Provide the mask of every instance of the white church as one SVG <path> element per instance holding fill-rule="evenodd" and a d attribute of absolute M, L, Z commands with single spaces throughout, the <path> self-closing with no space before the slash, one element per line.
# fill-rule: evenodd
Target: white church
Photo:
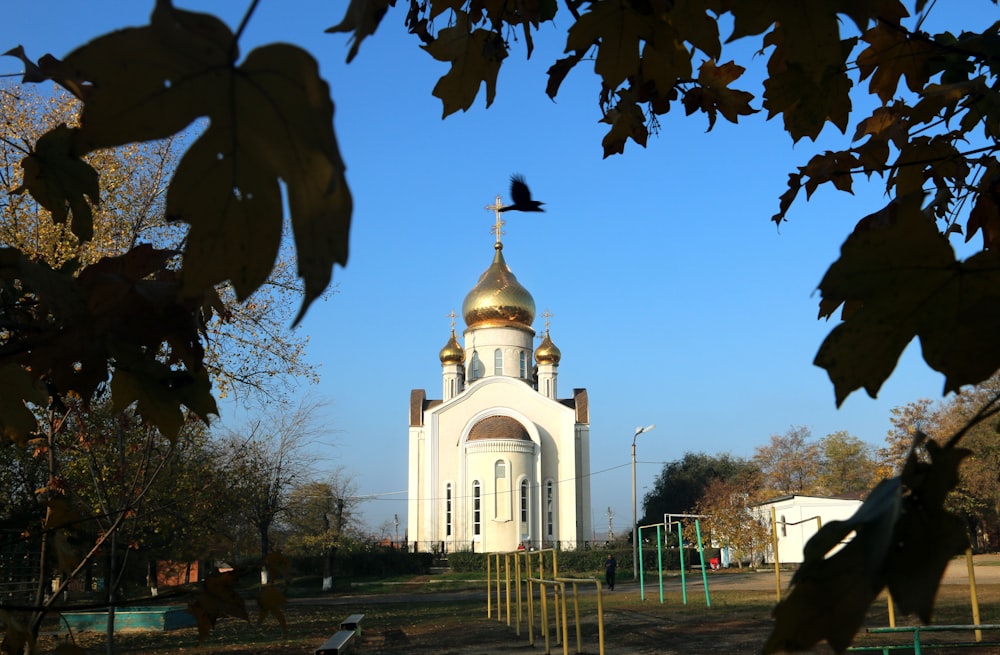
<path fill-rule="evenodd" d="M 576 549 L 592 538 L 590 511 L 589 409 L 586 389 L 575 389 L 569 398 L 559 398 L 557 381 L 561 353 L 551 339 L 547 321 L 541 343 L 534 348 L 535 301 L 518 281 L 503 257 L 501 206 L 499 196 L 495 205 L 496 219 L 493 260 L 463 300 L 462 313 L 466 326 L 460 343 L 453 324 L 450 337 L 440 352 L 442 399 L 429 399 L 424 389 L 411 390 L 409 412 L 408 509 L 408 540 L 411 550 L 505 552 L 521 547 Z"/>

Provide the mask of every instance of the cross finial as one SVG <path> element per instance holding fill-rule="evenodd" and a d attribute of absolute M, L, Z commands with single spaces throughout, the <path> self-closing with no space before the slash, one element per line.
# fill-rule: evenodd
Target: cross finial
<path fill-rule="evenodd" d="M 545 330 L 547 334 L 550 326 L 550 319 L 555 316 L 547 308 L 542 315 L 545 320 Z"/>
<path fill-rule="evenodd" d="M 495 225 L 491 228 L 491 232 L 495 235 L 496 241 L 496 245 L 501 245 L 501 236 L 506 233 L 501 229 L 505 223 L 501 217 L 501 210 L 503 206 L 500 195 L 498 194 L 495 200 L 495 204 L 486 206 L 485 209 L 490 210 L 495 212 Z"/>
<path fill-rule="evenodd" d="M 453 308 L 447 316 L 451 319 L 451 329 L 452 333 L 454 333 L 456 321 L 455 320 L 457 315 Z"/>

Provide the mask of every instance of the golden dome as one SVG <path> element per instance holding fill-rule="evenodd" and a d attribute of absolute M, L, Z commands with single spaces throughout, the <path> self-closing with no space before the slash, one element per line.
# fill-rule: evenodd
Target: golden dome
<path fill-rule="evenodd" d="M 465 355 L 464 350 L 457 340 L 454 330 L 452 328 L 451 336 L 449 340 L 441 350 L 439 356 L 442 364 L 460 364 L 464 361 Z"/>
<path fill-rule="evenodd" d="M 561 352 L 552 341 L 550 337 L 547 328 L 543 340 L 535 351 L 535 358 L 537 363 L 542 364 L 558 364 L 561 358 Z"/>
<path fill-rule="evenodd" d="M 502 255 L 502 244 L 497 243 L 495 257 L 489 268 L 483 273 L 475 287 L 465 297 L 462 310 L 465 321 L 469 328 L 489 326 L 501 326 L 513 323 L 530 329 L 535 315 L 535 304 L 531 295 L 518 281 L 507 265 Z"/>

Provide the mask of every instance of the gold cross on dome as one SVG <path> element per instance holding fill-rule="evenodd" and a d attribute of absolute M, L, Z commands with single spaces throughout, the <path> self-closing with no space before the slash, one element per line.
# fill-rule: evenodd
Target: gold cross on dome
<path fill-rule="evenodd" d="M 555 316 L 547 308 L 542 315 L 545 320 L 545 330 L 547 334 L 550 326 L 550 319 Z"/>
<path fill-rule="evenodd" d="M 451 319 L 451 329 L 453 333 L 454 331 L 456 322 L 455 320 L 457 315 L 453 308 L 447 316 Z"/>
<path fill-rule="evenodd" d="M 490 210 L 495 212 L 495 225 L 491 228 L 491 232 L 495 235 L 496 240 L 496 244 L 501 244 L 501 236 L 506 233 L 501 229 L 505 223 L 501 217 L 501 210 L 503 207 L 500 194 L 498 194 L 495 200 L 495 204 L 486 206 L 485 209 Z"/>

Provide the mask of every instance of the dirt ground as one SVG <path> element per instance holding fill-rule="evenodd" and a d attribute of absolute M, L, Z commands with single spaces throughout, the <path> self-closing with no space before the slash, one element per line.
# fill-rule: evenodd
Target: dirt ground
<path fill-rule="evenodd" d="M 646 580 L 646 601 L 641 601 L 639 584 L 630 580 L 621 581 L 614 592 L 609 592 L 605 614 L 605 655 L 665 655 L 727 653 L 732 655 L 758 653 L 773 627 L 769 607 L 761 606 L 759 611 L 739 612 L 704 608 L 704 588 L 699 575 L 692 575 L 688 580 L 689 603 L 701 605 L 701 610 L 664 612 L 659 603 L 659 589 L 656 580 Z M 552 633 L 548 648 L 536 625 L 534 646 L 528 642 L 526 620 L 518 636 L 515 625 L 508 626 L 505 620 L 487 619 L 484 612 L 481 620 L 443 617 L 432 621 L 381 629 L 366 629 L 357 643 L 357 653 L 385 655 L 509 655 L 565 652 Z M 1000 556 L 977 557 L 975 568 L 976 581 L 984 589 L 994 589 L 988 597 L 979 597 L 980 607 L 990 607 L 990 614 L 985 613 L 981 623 L 999 622 L 1000 598 L 994 597 L 1000 581 Z M 723 590 L 774 591 L 776 582 L 773 573 L 725 573 L 709 577 L 709 588 L 715 593 Z M 581 651 L 576 650 L 575 625 L 570 609 L 568 652 L 600 653 L 595 615 L 580 618 L 584 634 Z M 942 585 L 956 585 L 955 593 L 962 594 L 969 581 L 966 562 L 960 558 L 950 566 Z M 980 647 L 970 651 L 936 647 L 934 653 L 973 652 L 977 655 L 1000 654 L 1000 647 Z M 673 578 L 665 584 L 666 594 L 679 594 L 679 579 Z M 823 644 L 807 652 L 819 655 L 833 653 L 832 649 Z M 433 599 L 424 594 L 414 602 L 431 603 Z M 999 632 L 988 635 L 987 640 L 1000 638 Z M 792 574 L 783 573 L 785 587 Z M 355 604 L 365 602 L 356 597 Z"/>

